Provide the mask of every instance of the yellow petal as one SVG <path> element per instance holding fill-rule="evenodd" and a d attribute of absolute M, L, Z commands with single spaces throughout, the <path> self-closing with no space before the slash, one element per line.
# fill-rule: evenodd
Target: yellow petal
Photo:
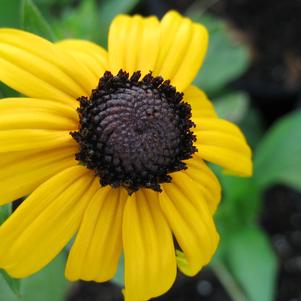
<path fill-rule="evenodd" d="M 24 98 L 7 98 L 5 99 L 1 99 L 0 106 L 0 130 L 19 129 L 42 129 L 65 130 L 77 130 L 78 126 L 78 115 L 76 111 L 69 106 L 52 101 L 47 100 Z"/>
<path fill-rule="evenodd" d="M 75 159 L 75 154 L 78 148 L 76 147 L 69 147 L 63 148 L 42 151 L 28 151 L 16 152 L 2 153 L 0 157 L 0 205 L 13 201 L 19 198 L 30 194 L 33 190 L 52 176 L 69 167 L 77 165 L 79 163 Z"/>
<path fill-rule="evenodd" d="M 123 225 L 123 239 L 125 262 L 125 299 L 130 301 L 147 300 L 151 298 L 162 294 L 168 290 L 174 281 L 176 274 L 176 265 L 175 254 L 171 232 L 164 218 L 159 205 L 158 197 L 158 193 L 143 188 L 143 191 L 139 191 L 132 195 L 127 201 L 125 209 Z"/>
<path fill-rule="evenodd" d="M 172 184 L 163 184 L 163 192 L 159 194 L 161 207 L 170 226 L 177 240 L 187 259 L 189 270 L 181 270 L 188 275 L 195 275 L 204 265 L 208 264 L 216 249 L 219 239 L 210 211 L 204 199 L 195 187 L 193 182 L 184 173 L 174 173 L 172 176 Z"/>
<path fill-rule="evenodd" d="M 99 79 L 108 68 L 108 57 L 107 53 L 104 49 L 97 45 L 89 41 L 72 39 L 66 39 L 55 44 L 60 48 L 65 51 L 69 54 L 80 60 L 82 64 L 86 66 L 95 76 L 97 81 L 95 85 L 95 88 Z"/>
<path fill-rule="evenodd" d="M 60 90 L 54 87 L 49 83 L 40 79 L 39 77 L 32 74 L 20 67 L 5 60 L 0 57 L 0 80 L 10 87 L 19 92 L 27 96 L 32 97 L 36 97 L 47 98 L 59 101 L 60 102 L 68 104 L 73 107 L 76 107 L 76 100 L 72 97 Z"/>
<path fill-rule="evenodd" d="M 94 196 L 86 210 L 80 228 L 79 232 L 69 254 L 65 273 L 67 278 L 72 281 L 78 280 L 95 281 L 101 282 L 109 280 L 115 275 L 122 248 L 122 239 L 121 235 L 122 229 L 122 221 L 124 206 L 127 196 L 127 192 L 123 189 L 113 189 L 110 187 L 105 187 L 99 189 Z"/>
<path fill-rule="evenodd" d="M 121 69 L 123 69 L 131 74 L 135 71 L 140 70 L 143 76 L 154 69 L 155 64 L 159 50 L 160 32 L 160 27 L 159 22 L 156 17 L 152 17 L 144 18 L 138 15 L 131 17 L 123 15 L 119 15 L 112 22 L 109 33 L 109 54 L 110 70 L 115 74 Z"/>
<path fill-rule="evenodd" d="M 220 201 L 221 197 L 221 188 L 220 184 L 218 180 L 214 174 L 204 161 L 200 159 L 197 159 L 194 155 L 194 157 L 186 162 L 188 168 L 183 171 L 189 178 L 193 180 L 195 184 L 200 190 L 204 197 L 207 202 L 207 204 L 212 215 L 214 213 Z"/>
<path fill-rule="evenodd" d="M 208 118 L 213 117 L 211 118 L 217 117 L 213 104 L 208 99 L 205 93 L 201 90 L 195 86 L 189 86 L 186 90 L 185 88 L 183 100 L 191 105 L 192 119 L 199 118 Z"/>
<path fill-rule="evenodd" d="M 77 145 L 74 139 L 70 135 L 69 131 L 64 131 L 41 129 L 14 129 L 10 130 L 0 130 L 0 153 L 7 152 L 21 151 L 30 150 L 38 150 L 55 148 L 60 147 L 74 146 Z"/>
<path fill-rule="evenodd" d="M 55 176 L 40 186 L 26 199 L 0 228 L 0 266 L 6 270 L 12 276 L 18 278 L 26 277 L 39 270 L 52 260 L 61 250 L 74 234 L 78 228 L 85 208 L 98 186 L 96 185 L 91 185 L 93 178 L 92 173 L 83 167 L 77 166 L 68 169 Z"/>
<path fill-rule="evenodd" d="M 46 40 L 33 34 L 25 32 L 20 30 L 4 28 L 0 30 L 0 43 L 1 47 L 0 64 L 0 80 L 20 92 L 28 96 L 40 98 L 53 99 L 76 106 L 75 98 L 85 95 L 90 95 L 91 89 L 95 88 L 95 76 L 78 60 L 60 50 L 57 46 Z"/>
<path fill-rule="evenodd" d="M 160 75 L 165 79 L 171 80 L 171 84 L 175 86 L 178 91 L 184 91 L 192 82 L 200 68 L 207 50 L 208 40 L 208 34 L 206 28 L 199 24 L 194 23 L 189 19 L 183 17 L 175 11 L 171 11 L 164 16 L 161 22 L 160 52 L 155 66 L 154 73 L 156 75 Z"/>
<path fill-rule="evenodd" d="M 221 166 L 228 172 L 242 176 L 250 176 L 252 173 L 252 168 L 251 151 L 243 135 L 237 126 L 225 120 L 214 118 L 216 119 L 208 118 L 198 118 L 193 120 L 197 125 L 196 129 L 194 132 L 197 137 L 197 141 L 195 144 L 198 150 L 199 151 L 195 155 L 205 160 Z"/>

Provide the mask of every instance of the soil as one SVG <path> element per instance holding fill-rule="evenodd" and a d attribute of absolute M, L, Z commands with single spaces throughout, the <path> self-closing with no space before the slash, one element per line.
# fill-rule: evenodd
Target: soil
<path fill-rule="evenodd" d="M 301 278 L 301 194 L 285 186 L 278 185 L 273 187 L 266 192 L 266 197 L 264 205 L 263 212 L 261 219 L 261 224 L 270 236 L 279 261 L 278 293 L 276 301 L 301 301 L 301 288 L 300 284 Z"/>
<path fill-rule="evenodd" d="M 253 102 L 261 111 L 268 126 L 269 125 L 284 114 L 290 111 L 300 104 L 301 74 L 301 41 L 300 37 L 301 29 L 301 0 L 264 0 L 221 0 L 210 10 L 228 20 L 234 29 L 245 43 L 249 45 L 251 56 L 251 64 L 249 69 L 244 76 L 234 83 L 235 88 L 242 89 L 249 92 Z"/>

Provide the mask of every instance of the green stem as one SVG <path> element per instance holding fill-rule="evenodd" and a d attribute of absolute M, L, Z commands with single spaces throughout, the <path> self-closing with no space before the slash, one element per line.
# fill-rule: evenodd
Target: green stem
<path fill-rule="evenodd" d="M 224 264 L 220 261 L 218 261 L 211 265 L 211 267 L 213 271 L 224 287 L 230 296 L 233 300 L 234 301 L 249 301 L 237 283 Z"/>

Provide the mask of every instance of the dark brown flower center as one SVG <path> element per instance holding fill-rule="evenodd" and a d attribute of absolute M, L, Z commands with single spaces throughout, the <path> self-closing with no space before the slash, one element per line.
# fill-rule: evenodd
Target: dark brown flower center
<path fill-rule="evenodd" d="M 129 79 L 129 74 L 121 70 L 115 77 L 109 71 L 100 79 L 98 87 L 92 91 L 90 98 L 79 97 L 80 106 L 78 110 L 80 118 L 80 124 L 79 131 L 70 133 L 79 144 L 80 149 L 75 158 L 83 163 L 87 168 L 94 170 L 99 177 L 101 185 L 111 185 L 115 187 L 124 186 L 130 194 L 142 187 L 150 188 L 156 191 L 161 191 L 160 183 L 171 181 L 170 173 L 187 168 L 183 160 L 189 159 L 196 150 L 193 144 L 195 137 L 190 130 L 194 125 L 190 119 L 191 115 L 191 106 L 182 101 L 183 93 L 178 93 L 169 81 L 165 81 L 160 77 L 153 77 L 151 73 L 140 79 L 141 75 L 139 71 L 135 72 Z"/>

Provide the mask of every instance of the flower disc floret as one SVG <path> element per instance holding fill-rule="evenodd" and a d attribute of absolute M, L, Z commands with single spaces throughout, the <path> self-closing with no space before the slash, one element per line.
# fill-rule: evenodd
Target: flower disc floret
<path fill-rule="evenodd" d="M 184 169 L 186 165 L 183 160 L 189 159 L 196 150 L 192 143 L 196 140 L 190 129 L 195 125 L 190 119 L 191 115 L 191 109 L 190 105 L 182 101 L 183 93 L 179 93 L 168 81 L 164 81 L 162 77 L 153 77 L 150 72 L 140 80 L 142 74 L 138 71 L 131 76 L 121 69 L 115 77 L 109 72 L 105 72 L 104 76 L 100 79 L 98 87 L 92 91 L 90 98 L 84 97 L 79 98 L 80 106 L 78 110 L 80 118 L 80 131 L 70 133 L 80 145 L 80 150 L 75 157 L 90 169 L 94 170 L 99 177 L 102 185 L 111 185 L 115 187 L 124 186 L 130 194 L 142 187 L 150 188 L 156 191 L 161 191 L 160 183 L 171 181 L 170 173 Z"/>

